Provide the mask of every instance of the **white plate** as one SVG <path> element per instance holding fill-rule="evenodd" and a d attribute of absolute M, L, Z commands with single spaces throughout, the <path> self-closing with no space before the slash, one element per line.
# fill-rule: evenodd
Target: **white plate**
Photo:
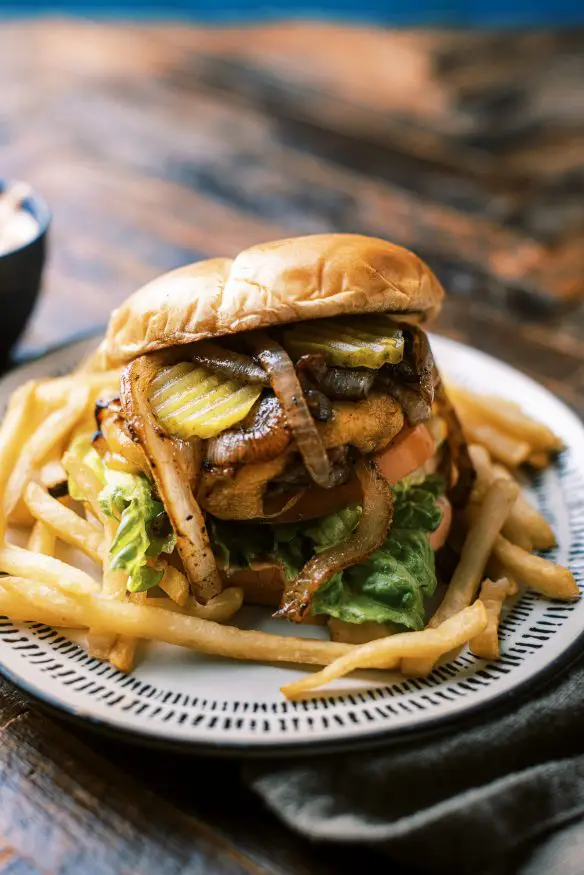
<path fill-rule="evenodd" d="M 88 655 L 71 637 L 40 624 L 14 624 L 8 619 L 0 619 L 0 667 L 7 677 L 43 703 L 104 730 L 120 733 L 147 743 L 219 753 L 252 754 L 306 752 L 367 744 L 431 729 L 519 695 L 534 682 L 565 665 L 579 651 L 584 620 L 584 600 L 571 604 L 550 602 L 528 593 L 513 607 L 502 625 L 502 660 L 492 664 L 465 653 L 424 680 L 404 680 L 395 675 L 369 672 L 340 682 L 312 700 L 291 703 L 283 700 L 278 688 L 302 674 L 301 667 L 249 664 L 201 656 L 187 650 L 164 645 L 148 646 L 136 669 L 127 676 Z M 573 570 L 582 588 L 584 576 L 584 428 L 576 416 L 546 390 L 518 372 L 488 356 L 438 336 L 432 342 L 440 366 L 447 376 L 480 391 L 495 393 L 520 401 L 528 413 L 553 425 L 568 447 L 556 468 L 539 477 L 533 488 L 533 497 L 558 534 L 559 545 L 553 557 Z M 58 350 L 5 376 L 0 382 L 0 410 L 15 387 L 29 377 L 57 375 L 69 371 L 95 343 L 87 339 Z M 266 611 L 245 609 L 241 623 L 284 634 L 325 635 L 318 627 L 296 628 L 270 618 Z"/>

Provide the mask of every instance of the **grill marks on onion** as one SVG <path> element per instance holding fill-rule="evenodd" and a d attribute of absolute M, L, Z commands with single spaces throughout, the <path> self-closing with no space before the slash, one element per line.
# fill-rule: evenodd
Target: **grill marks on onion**
<path fill-rule="evenodd" d="M 206 529 L 204 517 L 193 493 L 199 473 L 200 463 L 193 444 L 164 434 L 154 416 L 149 399 L 150 384 L 162 365 L 166 363 L 164 353 L 139 357 L 124 369 L 121 382 L 121 399 L 126 420 L 131 433 L 142 448 L 148 463 L 151 475 L 177 537 L 177 549 L 193 592 L 200 601 L 205 602 L 221 591 L 222 585 Z"/>

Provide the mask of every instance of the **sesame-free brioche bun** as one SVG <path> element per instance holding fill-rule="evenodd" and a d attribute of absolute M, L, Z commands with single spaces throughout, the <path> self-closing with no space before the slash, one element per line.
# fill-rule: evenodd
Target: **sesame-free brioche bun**
<path fill-rule="evenodd" d="M 346 314 L 384 312 L 399 314 L 415 314 L 420 322 L 430 319 L 438 312 L 445 292 L 432 272 L 413 252 L 381 239 L 349 234 L 325 234 L 274 241 L 252 247 L 240 253 L 235 259 L 217 258 L 192 264 L 159 277 L 138 291 L 112 313 L 102 351 L 108 365 L 122 364 L 142 354 L 164 348 L 272 325 Z"/>

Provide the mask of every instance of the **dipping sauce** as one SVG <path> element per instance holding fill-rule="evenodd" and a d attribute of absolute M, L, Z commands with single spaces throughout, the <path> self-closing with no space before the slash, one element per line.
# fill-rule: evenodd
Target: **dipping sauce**
<path fill-rule="evenodd" d="M 37 221 L 23 206 L 24 201 L 32 194 L 32 190 L 27 183 L 15 183 L 0 193 L 0 256 L 19 248 L 30 242 L 38 235 L 39 225 Z"/>

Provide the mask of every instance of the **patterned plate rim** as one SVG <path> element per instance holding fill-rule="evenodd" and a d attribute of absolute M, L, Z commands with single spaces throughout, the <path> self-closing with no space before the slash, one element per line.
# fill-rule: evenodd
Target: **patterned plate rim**
<path fill-rule="evenodd" d="M 139 725 L 127 726 L 77 708 L 51 692 L 24 678 L 0 661 L 0 673 L 42 708 L 56 717 L 60 717 L 105 735 L 145 746 L 184 753 L 226 756 L 255 757 L 280 755 L 291 756 L 343 751 L 357 747 L 370 749 L 381 745 L 398 743 L 435 734 L 455 723 L 461 725 L 476 721 L 489 709 L 490 713 L 500 713 L 510 704 L 517 706 L 518 701 L 550 682 L 556 675 L 575 661 L 582 652 L 584 640 L 584 630 L 574 637 L 567 646 L 530 675 L 514 682 L 512 686 L 500 690 L 487 699 L 468 704 L 462 711 L 451 713 L 435 713 L 421 725 L 382 725 L 378 728 L 372 727 L 362 734 L 316 739 L 306 738 L 275 741 L 265 739 L 243 740 L 207 737 L 194 739 L 165 736 L 163 728 L 157 732 L 143 730 Z M 495 367 L 502 373 L 518 376 L 547 397 L 548 401 L 557 408 L 584 440 L 584 427 L 576 415 L 563 403 L 543 387 L 525 375 L 486 354 L 449 339 L 435 337 L 432 342 L 444 349 L 471 355 L 481 360 L 486 367 Z M 0 378 L 0 388 L 11 382 L 20 382 L 42 369 L 63 354 L 68 354 L 69 363 L 78 352 L 78 359 L 91 348 L 91 341 L 96 335 L 91 333 L 64 344 L 29 361 Z M 583 459 L 579 458 L 580 466 L 584 471 Z"/>

